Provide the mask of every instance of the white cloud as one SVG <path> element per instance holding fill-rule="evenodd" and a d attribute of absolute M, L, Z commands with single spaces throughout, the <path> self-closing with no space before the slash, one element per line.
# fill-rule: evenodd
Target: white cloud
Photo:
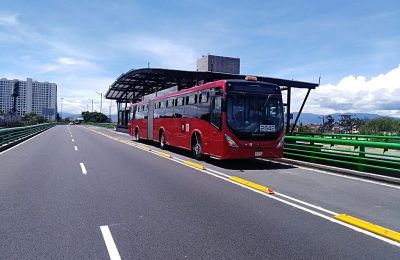
<path fill-rule="evenodd" d="M 195 67 L 195 63 L 197 56 L 196 51 L 191 47 L 174 41 L 170 39 L 153 36 L 138 36 L 132 37 L 124 35 L 118 39 L 114 36 L 114 48 L 136 56 L 138 55 L 147 56 L 151 67 L 159 67 L 175 69 L 180 69 L 193 70 Z"/>
<path fill-rule="evenodd" d="M 304 112 L 309 112 L 321 114 L 326 114 L 338 112 L 343 113 L 359 112 L 370 113 L 375 113 L 383 115 L 400 117 L 400 65 L 388 72 L 369 79 L 363 76 L 354 76 L 352 75 L 345 77 L 336 84 L 321 85 L 317 90 L 311 92 L 309 100 L 305 107 Z M 305 91 L 298 91 L 293 95 L 294 107 L 293 111 L 297 111 L 300 106 L 300 102 Z"/>
<path fill-rule="evenodd" d="M 69 57 L 60 57 L 54 61 L 54 63 L 42 65 L 39 73 L 45 73 L 57 71 L 64 72 L 71 72 L 71 71 L 80 69 L 84 68 L 97 69 L 96 65 L 88 61 L 84 60 L 80 60 Z"/>
<path fill-rule="evenodd" d="M 0 14 L 0 26 L 10 27 L 18 25 L 18 18 L 17 20 L 18 14 L 8 15 L 10 14 Z"/>

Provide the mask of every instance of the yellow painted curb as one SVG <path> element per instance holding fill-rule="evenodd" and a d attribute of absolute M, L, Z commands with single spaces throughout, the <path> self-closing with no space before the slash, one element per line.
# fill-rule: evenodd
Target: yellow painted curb
<path fill-rule="evenodd" d="M 349 224 L 360 228 L 371 232 L 381 236 L 395 241 L 400 242 L 400 233 L 377 225 L 357 218 L 344 214 L 340 214 L 333 217 L 336 219 Z"/>
<path fill-rule="evenodd" d="M 167 158 L 171 158 L 172 156 L 170 154 L 162 152 L 158 152 L 158 154 L 162 156 Z"/>
<path fill-rule="evenodd" d="M 205 168 L 203 165 L 189 161 L 184 161 L 184 163 L 191 166 L 199 169 L 204 170 Z"/>
<path fill-rule="evenodd" d="M 274 192 L 269 188 L 265 186 L 260 185 L 256 183 L 249 181 L 245 179 L 240 178 L 235 176 L 231 176 L 230 179 L 231 180 L 236 182 L 242 184 L 260 191 L 264 192 L 268 194 L 274 194 Z"/>
<path fill-rule="evenodd" d="M 142 146 L 138 146 L 139 148 L 147 151 L 151 151 L 151 149 L 147 147 Z"/>

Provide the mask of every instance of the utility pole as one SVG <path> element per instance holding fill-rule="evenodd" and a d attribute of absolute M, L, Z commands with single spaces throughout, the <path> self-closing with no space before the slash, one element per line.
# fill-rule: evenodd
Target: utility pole
<path fill-rule="evenodd" d="M 95 92 L 100 95 L 101 99 L 100 104 L 100 113 L 102 113 L 102 101 L 103 93 L 99 92 Z"/>

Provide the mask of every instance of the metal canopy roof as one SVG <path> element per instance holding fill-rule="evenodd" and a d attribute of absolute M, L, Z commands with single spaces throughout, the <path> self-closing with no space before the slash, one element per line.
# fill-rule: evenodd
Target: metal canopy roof
<path fill-rule="evenodd" d="M 155 68 L 143 68 L 141 69 L 133 69 L 122 75 L 112 84 L 106 93 L 105 98 L 115 100 L 118 102 L 131 102 L 137 100 L 146 95 L 169 88 L 177 85 L 179 90 L 192 87 L 200 84 L 223 79 L 245 79 L 246 75 L 233 74 L 213 72 L 204 72 L 175 70 Z M 287 87 L 311 89 L 315 89 L 319 84 L 283 79 L 257 76 L 257 80 L 276 84 L 282 87 Z"/>

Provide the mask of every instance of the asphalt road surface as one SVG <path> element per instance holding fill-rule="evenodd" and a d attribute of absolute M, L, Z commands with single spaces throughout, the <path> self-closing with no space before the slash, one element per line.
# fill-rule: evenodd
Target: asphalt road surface
<path fill-rule="evenodd" d="M 19 145 L 0 154 L 0 259 L 133 259 L 400 259 L 400 245 L 333 221 L 329 212 L 348 213 L 399 230 L 399 213 L 398 200 L 400 193 L 398 187 L 387 186 L 313 172 L 305 169 L 262 162 L 230 163 L 207 161 L 203 163 L 214 172 L 205 172 L 183 165 L 179 159 L 189 159 L 186 154 L 178 151 L 171 152 L 176 160 L 169 159 L 133 146 L 137 144 L 128 137 L 106 130 L 90 129 L 79 126 L 57 126 Z M 266 196 L 228 181 L 224 177 L 234 175 L 262 183 L 269 182 L 278 195 Z M 308 193 L 304 187 L 309 187 Z"/>

